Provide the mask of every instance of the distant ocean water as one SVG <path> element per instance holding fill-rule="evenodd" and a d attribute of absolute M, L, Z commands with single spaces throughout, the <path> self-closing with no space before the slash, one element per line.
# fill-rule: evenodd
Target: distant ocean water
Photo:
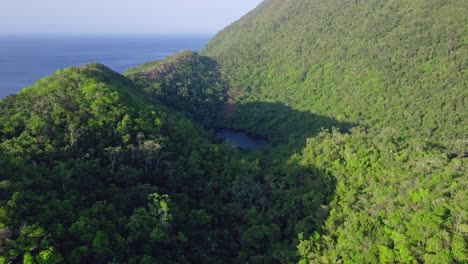
<path fill-rule="evenodd" d="M 115 71 L 122 73 L 129 68 L 145 62 L 164 58 L 179 51 L 188 49 L 198 51 L 210 40 L 211 36 L 203 35 L 163 36 L 124 35 L 114 36 L 96 36 L 34 35 L 0 35 L 0 98 L 16 93 L 25 87 L 29 87 L 41 78 L 53 74 L 56 70 L 72 66 L 79 66 L 92 62 L 101 62 Z"/>

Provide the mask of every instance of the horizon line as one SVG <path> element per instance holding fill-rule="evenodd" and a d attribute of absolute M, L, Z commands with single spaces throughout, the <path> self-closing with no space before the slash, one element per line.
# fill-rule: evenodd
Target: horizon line
<path fill-rule="evenodd" d="M 131 32 L 0 32 L 0 35 L 58 35 L 71 35 L 75 36 L 92 35 L 111 36 L 126 35 L 132 35 L 139 36 L 137 35 L 147 36 L 151 35 L 156 36 L 185 36 L 189 35 L 196 36 L 215 36 L 218 32 L 211 33 L 205 32 L 186 32 L 188 33 L 180 32 L 137 32 L 139 33 Z"/>

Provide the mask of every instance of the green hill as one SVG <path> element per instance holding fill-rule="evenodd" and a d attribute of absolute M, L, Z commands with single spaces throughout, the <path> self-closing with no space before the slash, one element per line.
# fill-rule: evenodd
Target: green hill
<path fill-rule="evenodd" d="M 111 262 L 128 263 L 181 262 L 198 257 L 184 255 L 184 248 L 191 248 L 190 243 L 179 242 L 191 236 L 178 228 L 175 221 L 184 221 L 185 206 L 194 210 L 199 217 L 207 217 L 196 203 L 186 202 L 179 207 L 174 205 L 179 198 L 189 201 L 190 193 L 185 191 L 186 197 L 168 197 L 169 189 L 183 182 L 190 183 L 193 191 L 199 190 L 195 181 L 201 180 L 195 174 L 191 174 L 191 180 L 185 179 L 184 171 L 190 167 L 179 165 L 196 149 L 196 153 L 215 153 L 217 148 L 210 146 L 205 134 L 200 128 L 159 104 L 150 103 L 131 81 L 100 64 L 90 64 L 79 68 L 67 68 L 39 81 L 33 86 L 0 102 L 0 228 L 6 236 L 0 239 L 0 263 L 106 263 Z M 180 248 L 166 252 L 165 247 Z"/>
<path fill-rule="evenodd" d="M 330 200 L 334 186 L 327 174 L 301 165 L 298 158 L 288 159 L 288 150 L 277 149 L 266 157 L 257 153 L 242 153 L 214 140 L 213 135 L 185 117 L 203 120 L 194 110 L 209 111 L 212 104 L 189 104 L 185 95 L 176 96 L 166 105 L 158 101 L 173 91 L 166 90 L 159 98 L 151 98 L 137 78 L 134 82 L 100 64 L 90 64 L 79 68 L 67 68 L 39 81 L 35 85 L 1 101 L 0 108 L 0 263 L 224 263 L 233 262 L 244 263 L 253 259 L 262 262 L 281 262 L 294 260 L 296 255 L 297 233 L 315 231 L 324 221 L 323 214 L 316 214 L 317 210 Z M 210 70 L 202 70 L 202 65 L 196 64 L 199 74 L 186 76 L 195 84 L 205 76 L 211 76 Z M 194 62 L 188 59 L 188 64 L 176 64 L 175 69 L 191 70 Z M 175 56 L 175 60 L 188 55 L 194 59 L 195 54 L 183 53 Z M 179 78 L 181 82 L 190 83 L 187 78 Z M 171 88 L 176 90 L 182 87 L 176 84 Z M 314 199 L 301 199 L 305 195 Z"/>
<path fill-rule="evenodd" d="M 125 75 L 131 79 L 147 93 L 151 97 L 157 99 L 174 108 L 187 113 L 191 117 L 198 120 L 205 125 L 212 125 L 213 121 L 219 119 L 219 110 L 225 100 L 224 91 L 226 85 L 223 80 L 219 71 L 217 63 L 211 59 L 191 51 L 182 51 L 161 61 L 150 62 L 128 70 Z"/>
<path fill-rule="evenodd" d="M 463 0 L 447 1 L 443 0 L 389 1 L 367 0 L 348 1 L 336 0 L 329 1 L 307 0 L 267 0 L 246 16 L 220 32 L 201 52 L 219 62 L 231 85 L 231 99 L 237 102 L 270 101 L 286 104 L 298 110 L 335 118 L 339 121 L 359 124 L 375 128 L 391 127 L 412 137 L 429 138 L 456 148 L 461 145 L 467 149 L 468 113 L 468 73 L 467 69 L 468 57 L 468 7 Z"/>
<path fill-rule="evenodd" d="M 302 263 L 461 263 L 467 262 L 468 193 L 463 186 L 467 186 L 468 122 L 467 100 L 468 96 L 468 5 L 462 0 L 445 1 L 441 0 L 393 1 L 363 0 L 354 1 L 278 0 L 267 0 L 254 10 L 216 35 L 200 53 L 217 61 L 229 85 L 228 99 L 231 110 L 231 126 L 275 139 L 279 142 L 295 142 L 299 144 L 301 163 L 329 173 L 337 181 L 333 199 L 327 207 L 329 213 L 326 222 L 316 233 L 299 235 L 301 241 L 298 248 Z M 309 113 L 307 117 L 297 118 L 280 108 L 287 107 L 296 112 Z M 270 107 L 249 107 L 262 104 L 277 105 L 273 111 Z M 337 129 L 316 134 L 317 130 L 333 127 Z M 337 120 L 339 125 L 325 121 Z M 317 120 L 313 116 L 326 117 Z M 351 126 L 350 133 L 344 133 Z"/>

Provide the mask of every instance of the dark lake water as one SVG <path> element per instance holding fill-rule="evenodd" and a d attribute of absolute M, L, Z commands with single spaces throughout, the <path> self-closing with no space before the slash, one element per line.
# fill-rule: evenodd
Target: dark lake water
<path fill-rule="evenodd" d="M 216 134 L 217 137 L 223 139 L 227 139 L 230 143 L 233 148 L 239 148 L 247 150 L 261 150 L 266 148 L 270 145 L 268 141 L 264 139 L 252 137 L 245 133 L 228 129 L 220 129 Z"/>
<path fill-rule="evenodd" d="M 16 93 L 25 87 L 30 86 L 43 77 L 53 74 L 56 70 L 72 66 L 79 66 L 92 62 L 100 62 L 114 70 L 121 73 L 131 67 L 150 61 L 163 58 L 182 50 L 200 50 L 210 40 L 211 36 L 203 35 L 166 36 L 136 35 L 101 36 L 95 35 L 80 36 L 52 35 L 0 35 L 0 98 Z"/>

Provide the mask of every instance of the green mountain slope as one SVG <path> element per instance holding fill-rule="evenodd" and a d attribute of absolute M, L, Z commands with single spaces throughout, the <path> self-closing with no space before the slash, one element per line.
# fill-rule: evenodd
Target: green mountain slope
<path fill-rule="evenodd" d="M 336 118 L 342 121 L 380 128 L 392 127 L 413 137 L 417 135 L 451 145 L 467 144 L 466 132 L 468 128 L 468 70 L 468 7 L 463 0 L 447 1 L 443 0 L 391 1 L 365 0 L 354 1 L 282 0 L 266 0 L 256 9 L 221 32 L 202 50 L 202 54 L 210 56 L 219 62 L 232 87 L 231 98 L 239 102 L 266 101 L 281 102 L 299 110 Z"/>
<path fill-rule="evenodd" d="M 219 71 L 217 63 L 211 59 L 191 51 L 183 51 L 160 61 L 150 62 L 137 67 L 132 68 L 124 74 L 131 79 L 139 86 L 150 96 L 164 102 L 165 104 L 187 113 L 193 118 L 198 120 L 205 125 L 211 125 L 213 121 L 219 119 L 219 111 L 224 101 L 224 94 L 225 84 Z"/>
<path fill-rule="evenodd" d="M 290 144 L 292 149 L 302 149 L 299 156 L 302 164 L 326 172 L 336 180 L 333 199 L 327 207 L 327 220 L 321 228 L 312 233 L 299 234 L 298 252 L 302 263 L 463 263 L 467 261 L 468 228 L 467 175 L 468 138 L 468 100 L 468 6 L 463 0 L 393 1 L 361 0 L 356 1 L 266 0 L 257 8 L 218 34 L 200 53 L 217 61 L 229 85 L 228 100 L 232 113 L 230 117 L 232 127 L 264 135 Z M 297 118 L 280 108 L 291 108 L 294 112 L 308 113 L 307 117 Z M 342 126 L 312 118 L 317 115 L 348 125 Z M 331 126 L 338 128 L 317 134 L 317 130 Z M 264 104 L 275 107 L 251 107 Z M 348 133 L 342 132 L 351 127 Z"/>
<path fill-rule="evenodd" d="M 19 93 L 0 101 L 0 263 L 227 263 L 232 262 L 243 263 L 254 260 L 258 262 L 290 262 L 296 259 L 297 234 L 301 232 L 308 234 L 317 229 L 325 221 L 324 214 L 316 213 L 330 201 L 334 185 L 326 173 L 301 165 L 299 158 L 289 158 L 288 150 L 277 149 L 266 157 L 257 153 L 241 153 L 224 144 L 214 144 L 213 135 L 183 116 L 203 120 L 205 116 L 197 117 L 204 111 L 209 112 L 211 104 L 188 104 L 185 94 L 173 97 L 168 106 L 148 96 L 137 79 L 138 85 L 100 64 L 90 64 L 79 68 L 74 67 L 61 70 Z M 198 73 L 177 80 L 187 83 L 202 80 L 201 76 L 211 76 L 209 68 L 202 70 L 202 65 L 197 64 Z M 193 60 L 177 65 L 175 69 L 193 70 Z M 162 73 L 162 79 L 171 74 L 172 70 Z M 180 59 L 184 52 L 166 61 Z M 175 82 L 171 89 L 181 89 Z M 173 110 L 180 107 L 186 114 Z M 161 96 L 172 93 L 168 89 Z M 303 199 L 304 195 L 313 199 Z"/>
<path fill-rule="evenodd" d="M 193 192 L 198 189 L 196 182 L 198 177 L 192 174 L 192 181 L 184 180 L 184 169 L 170 168 L 186 161 L 179 156 L 188 157 L 196 145 L 197 152 L 211 151 L 202 130 L 178 115 L 159 105 L 149 103 L 130 80 L 100 64 L 91 64 L 78 68 L 67 68 L 41 80 L 33 86 L 3 100 L 0 104 L 0 227 L 8 235 L 0 239 L 0 263 L 107 263 L 113 260 L 120 263 L 180 262 L 188 261 L 182 252 L 192 246 L 177 239 L 176 235 L 192 237 L 177 227 L 176 221 L 184 221 L 185 205 L 196 211 L 199 207 L 190 201 L 180 206 L 175 205 L 177 198 L 167 196 L 171 187 L 181 183 L 170 175 L 177 174 L 180 181 L 192 183 Z M 173 247 L 181 250 L 165 251 L 163 247 Z M 169 177 L 172 184 L 167 184 Z M 203 217 L 203 210 L 198 214 Z"/>

